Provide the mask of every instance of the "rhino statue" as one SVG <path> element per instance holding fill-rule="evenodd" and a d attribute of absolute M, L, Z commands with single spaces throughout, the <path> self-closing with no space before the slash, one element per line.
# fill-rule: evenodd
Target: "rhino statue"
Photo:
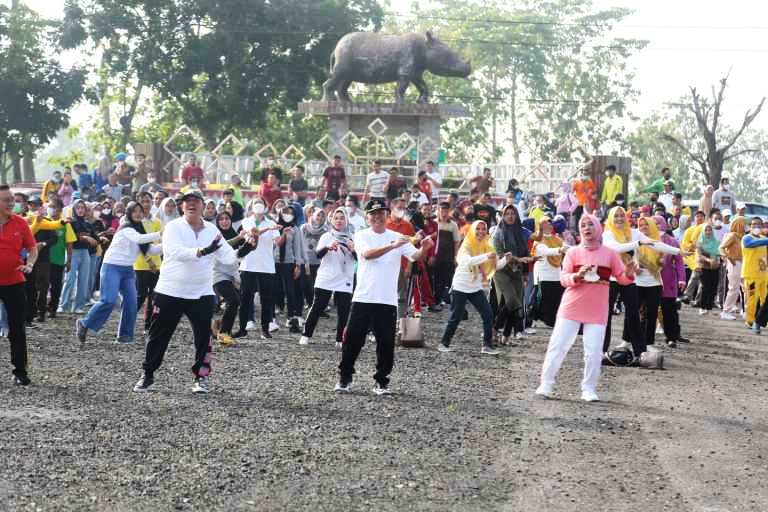
<path fill-rule="evenodd" d="M 331 57 L 330 77 L 323 85 L 323 101 L 337 101 L 337 93 L 341 101 L 350 102 L 348 89 L 353 82 L 376 84 L 397 82 L 396 95 L 396 103 L 402 103 L 409 84 L 413 83 L 419 91 L 418 103 L 425 103 L 429 102 L 429 89 L 423 78 L 424 71 L 429 71 L 435 75 L 442 76 L 467 78 L 471 72 L 471 63 L 460 59 L 457 53 L 427 31 L 425 34 L 411 33 L 400 35 L 386 35 L 378 33 L 356 32 L 347 34 L 339 40 Z"/>

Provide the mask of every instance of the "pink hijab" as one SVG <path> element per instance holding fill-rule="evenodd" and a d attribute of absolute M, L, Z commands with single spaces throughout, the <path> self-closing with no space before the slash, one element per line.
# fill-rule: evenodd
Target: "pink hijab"
<path fill-rule="evenodd" d="M 602 235 L 603 229 L 599 219 L 593 215 L 584 213 L 581 217 L 579 224 L 579 229 L 581 236 L 581 246 L 582 246 L 589 250 L 596 250 L 602 246 Z M 584 220 L 589 220 L 593 223 L 594 239 L 590 244 L 586 241 L 581 228 L 581 222 Z"/>

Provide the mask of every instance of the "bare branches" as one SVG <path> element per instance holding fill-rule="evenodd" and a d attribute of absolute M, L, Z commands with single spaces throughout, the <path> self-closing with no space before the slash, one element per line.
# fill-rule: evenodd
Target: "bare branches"
<path fill-rule="evenodd" d="M 749 148 L 741 150 L 740 150 L 723 157 L 723 161 L 726 161 L 741 155 L 743 154 L 752 153 L 758 153 L 762 151 L 761 149 L 755 148 Z"/>
<path fill-rule="evenodd" d="M 684 143 L 675 137 L 669 134 L 662 134 L 661 139 L 674 145 L 683 150 L 689 158 L 699 165 L 700 171 L 706 178 L 709 182 L 710 176 L 708 169 L 707 161 L 703 158 L 692 153 Z"/>
<path fill-rule="evenodd" d="M 744 119 L 740 128 L 727 145 L 723 149 L 724 154 L 734 145 L 737 140 L 743 133 L 750 124 L 754 121 L 757 116 L 761 111 L 766 99 L 764 96 L 754 111 L 755 112 L 748 110 L 746 113 Z"/>

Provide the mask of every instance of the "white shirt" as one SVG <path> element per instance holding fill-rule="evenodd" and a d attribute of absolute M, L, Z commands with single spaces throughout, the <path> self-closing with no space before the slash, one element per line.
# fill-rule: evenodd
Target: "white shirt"
<path fill-rule="evenodd" d="M 436 170 L 431 171 L 426 174 L 431 178 L 432 184 L 432 198 L 439 200 L 440 192 L 440 187 L 443 183 L 443 179 L 441 173 Z"/>
<path fill-rule="evenodd" d="M 381 170 L 378 172 L 372 172 L 367 175 L 367 185 L 371 197 L 380 198 L 384 198 L 386 195 L 384 188 L 389 179 L 389 174 Z"/>
<path fill-rule="evenodd" d="M 274 240 L 280 237 L 280 233 L 277 229 L 272 229 L 261 234 L 256 248 L 243 258 L 240 264 L 241 271 L 275 274 L 274 244 Z M 242 221 L 242 229 L 247 232 L 254 228 L 276 227 L 278 225 L 268 218 L 264 218 L 258 225 L 253 217 L 248 217 Z"/>
<path fill-rule="evenodd" d="M 429 204 L 429 200 L 427 196 L 424 192 L 419 192 L 418 196 L 413 195 L 416 193 L 412 193 L 411 197 L 411 201 L 416 201 L 418 204 L 420 206 L 424 204 Z"/>
<path fill-rule="evenodd" d="M 672 212 L 671 211 L 673 207 L 674 193 L 670 192 L 671 193 L 662 192 L 659 196 L 659 200 L 665 207 L 668 212 Z"/>
<path fill-rule="evenodd" d="M 374 259 L 367 259 L 362 256 L 367 251 L 391 245 L 400 239 L 401 235 L 388 229 L 383 233 L 376 233 L 370 228 L 356 233 L 354 239 L 355 248 L 358 255 L 357 286 L 354 291 L 353 302 L 384 304 L 388 305 L 397 306 L 398 295 L 397 289 L 400 267 L 401 257 L 409 258 L 418 251 L 414 246 L 408 243 L 391 250 L 382 256 Z"/>
<path fill-rule="evenodd" d="M 469 294 L 474 293 L 483 289 L 483 281 L 481 271 L 472 272 L 472 268 L 480 265 L 486 262 L 490 253 L 483 254 L 471 257 L 463 253 L 457 259 L 457 265 L 452 282 L 452 288 L 456 291 Z M 496 270 L 503 268 L 507 263 L 506 258 L 500 257 L 497 261 Z"/>
<path fill-rule="evenodd" d="M 140 245 L 154 242 L 160 239 L 161 235 L 159 232 L 141 234 L 133 228 L 126 226 L 117 230 L 108 249 L 105 254 L 103 259 L 103 263 L 107 264 L 132 267 L 140 252 Z M 161 247 L 156 245 L 150 247 L 148 253 L 151 254 L 161 254 Z"/>
<path fill-rule="evenodd" d="M 536 284 L 543 281 L 547 282 L 560 281 L 560 267 L 555 267 L 549 263 L 547 256 L 560 256 L 560 248 L 549 247 L 542 243 L 537 243 L 535 246 L 535 256 L 541 258 L 541 259 L 535 262 L 533 270 L 534 276 L 534 283 Z"/>
<path fill-rule="evenodd" d="M 368 227 L 363 216 L 356 211 L 354 215 L 349 215 L 349 223 L 353 228 L 353 232 L 355 233 L 364 229 Z"/>
<path fill-rule="evenodd" d="M 197 258 L 197 250 L 209 246 L 220 232 L 213 224 L 203 221 L 203 229 L 196 232 L 184 217 L 169 222 L 164 228 L 162 239 L 163 259 L 155 291 L 161 294 L 184 299 L 197 299 L 203 296 L 214 295 L 213 286 L 213 264 L 218 260 L 225 264 L 236 262 L 237 256 L 231 246 L 222 239 L 218 250 L 209 255 Z"/>
<path fill-rule="evenodd" d="M 337 250 L 328 250 L 321 260 L 317 273 L 314 286 L 320 289 L 336 292 L 352 293 L 353 289 L 353 282 L 355 270 L 355 259 L 347 247 L 341 248 Z M 316 251 L 329 247 L 334 240 L 332 233 L 325 233 L 320 238 L 317 246 Z"/>
<path fill-rule="evenodd" d="M 624 253 L 638 250 L 640 241 L 647 242 L 652 242 L 651 248 L 660 253 L 676 255 L 680 253 L 680 249 L 675 247 L 670 246 L 659 241 L 655 241 L 646 236 L 636 229 L 631 229 L 631 241 L 626 243 L 620 243 L 616 241 L 615 237 L 611 231 L 607 229 L 603 231 L 603 244 L 610 249 L 618 253 Z M 640 278 L 642 283 L 646 286 L 657 286 L 662 283 L 653 284 L 647 279 L 655 279 L 648 271 L 640 273 L 646 275 Z M 615 278 L 611 276 L 610 280 L 615 282 Z"/>

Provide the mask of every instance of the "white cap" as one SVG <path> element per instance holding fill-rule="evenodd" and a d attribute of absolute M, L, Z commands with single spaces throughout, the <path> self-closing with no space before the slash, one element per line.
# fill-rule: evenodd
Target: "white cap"
<path fill-rule="evenodd" d="M 734 215 L 730 209 L 723 209 L 721 213 L 723 217 L 729 217 Z"/>

